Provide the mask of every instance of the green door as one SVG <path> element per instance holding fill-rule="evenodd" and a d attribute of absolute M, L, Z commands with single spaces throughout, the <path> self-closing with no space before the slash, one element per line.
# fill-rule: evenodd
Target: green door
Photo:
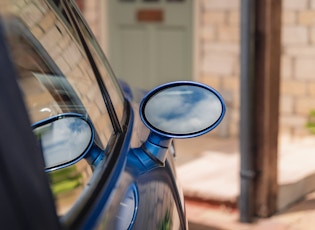
<path fill-rule="evenodd" d="M 192 32 L 193 4 L 191 0 L 108 0 L 109 38 L 109 58 L 117 77 L 124 80 L 134 87 L 139 87 L 149 89 L 160 84 L 171 81 L 180 80 L 191 80 L 193 63 L 192 54 Z"/>

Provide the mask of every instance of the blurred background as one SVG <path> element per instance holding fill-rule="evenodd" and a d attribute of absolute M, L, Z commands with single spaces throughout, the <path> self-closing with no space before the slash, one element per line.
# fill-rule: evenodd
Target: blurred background
<path fill-rule="evenodd" d="M 106 54 L 117 76 L 136 88 L 150 89 L 163 83 L 176 80 L 191 80 L 205 83 L 221 93 L 227 105 L 227 113 L 222 123 L 210 134 L 190 140 L 179 140 L 175 142 L 178 153 L 177 162 L 179 176 L 183 182 L 184 193 L 189 200 L 200 201 L 234 210 L 238 207 L 240 188 L 240 160 L 241 80 L 241 0 L 111 0 L 107 1 L 89 0 L 76 0 L 79 6 Z M 315 190 L 315 178 L 313 174 L 315 163 L 311 160 L 315 151 L 315 75 L 315 0 L 282 0 L 281 10 L 280 39 L 279 92 L 279 98 L 271 98 L 266 104 L 279 99 L 278 114 L 278 143 L 277 182 L 280 186 L 277 192 L 277 211 L 282 210 Z M 197 178 L 204 178 L 197 182 Z M 190 216 L 190 220 L 197 220 Z"/>
<path fill-rule="evenodd" d="M 187 0 L 141 0 L 119 0 L 115 1 L 77 0 L 78 3 L 94 33 L 108 57 L 117 76 L 125 80 L 133 86 L 149 89 L 164 82 L 175 80 L 193 80 L 205 83 L 221 92 L 228 107 L 228 113 L 223 124 L 214 132 L 221 137 L 237 137 L 239 133 L 240 105 L 240 0 L 199 0 L 195 1 Z M 310 112 L 315 109 L 315 73 L 315 0 L 282 0 L 281 74 L 280 117 L 280 136 L 284 135 L 294 138 L 300 138 L 311 134 L 305 127 L 310 117 Z M 178 14 L 183 17 L 178 21 Z"/>

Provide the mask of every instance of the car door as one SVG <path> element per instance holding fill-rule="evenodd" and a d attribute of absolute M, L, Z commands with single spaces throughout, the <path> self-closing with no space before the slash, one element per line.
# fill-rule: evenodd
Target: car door
<path fill-rule="evenodd" d="M 64 2 L 58 1 L 35 1 L 6 1 L 2 8 L 5 33 L 12 58 L 17 71 L 19 85 L 32 123 L 38 122 L 52 117 L 70 113 L 79 114 L 92 121 L 95 131 L 95 144 L 102 150 L 99 165 L 95 167 L 88 164 L 87 159 L 83 159 L 75 164 L 48 174 L 58 213 L 63 226 L 89 228 L 94 225 L 100 213 L 99 207 L 104 207 L 124 167 L 126 160 L 127 151 L 123 144 L 129 127 L 130 115 L 125 109 L 125 100 L 116 83 L 109 73 L 103 76 L 107 82 L 103 84 L 97 69 L 93 64 L 92 59 L 80 37 L 73 20 L 69 14 L 65 11 Z M 113 108 L 112 97 L 115 103 Z M 112 90 L 106 89 L 112 86 Z"/>

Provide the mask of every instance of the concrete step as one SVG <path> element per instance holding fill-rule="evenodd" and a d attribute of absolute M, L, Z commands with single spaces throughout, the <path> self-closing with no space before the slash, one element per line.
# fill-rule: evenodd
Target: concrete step
<path fill-rule="evenodd" d="M 227 140 L 226 147 L 229 151 L 224 151 L 224 141 L 221 141 L 221 148 L 218 147 L 218 141 L 215 147 L 221 151 L 206 151 L 196 154 L 196 157 L 190 156 L 189 161 L 177 166 L 178 175 L 184 190 L 184 195 L 190 199 L 203 200 L 207 202 L 219 202 L 236 207 L 240 191 L 239 187 L 240 157 L 239 149 L 235 148 L 231 153 L 231 147 L 230 143 L 236 143 Z M 278 210 L 284 209 L 302 198 L 307 194 L 315 190 L 315 138 L 310 138 L 295 140 L 283 138 L 279 144 L 278 171 L 278 181 L 279 185 L 278 202 Z M 202 144 L 209 143 L 203 140 L 203 142 L 193 144 L 200 149 Z M 186 145 L 185 151 L 189 151 Z M 190 153 L 184 153 L 185 156 Z"/>

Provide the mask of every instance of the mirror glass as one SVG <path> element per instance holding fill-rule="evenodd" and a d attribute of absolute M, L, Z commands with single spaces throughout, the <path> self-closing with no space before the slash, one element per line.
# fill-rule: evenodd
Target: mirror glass
<path fill-rule="evenodd" d="M 148 100 L 144 106 L 144 118 L 148 124 L 159 131 L 173 135 L 191 135 L 209 128 L 215 124 L 223 115 L 223 103 L 215 92 L 199 85 L 189 84 L 187 85 L 183 84 L 163 89 L 154 94 Z"/>
<path fill-rule="evenodd" d="M 92 129 L 87 121 L 78 117 L 61 117 L 63 118 L 46 123 L 37 127 L 33 130 L 39 141 L 44 157 L 46 168 L 47 169 L 71 162 L 81 156 L 85 152 L 87 148 L 90 144 L 92 140 Z"/>

